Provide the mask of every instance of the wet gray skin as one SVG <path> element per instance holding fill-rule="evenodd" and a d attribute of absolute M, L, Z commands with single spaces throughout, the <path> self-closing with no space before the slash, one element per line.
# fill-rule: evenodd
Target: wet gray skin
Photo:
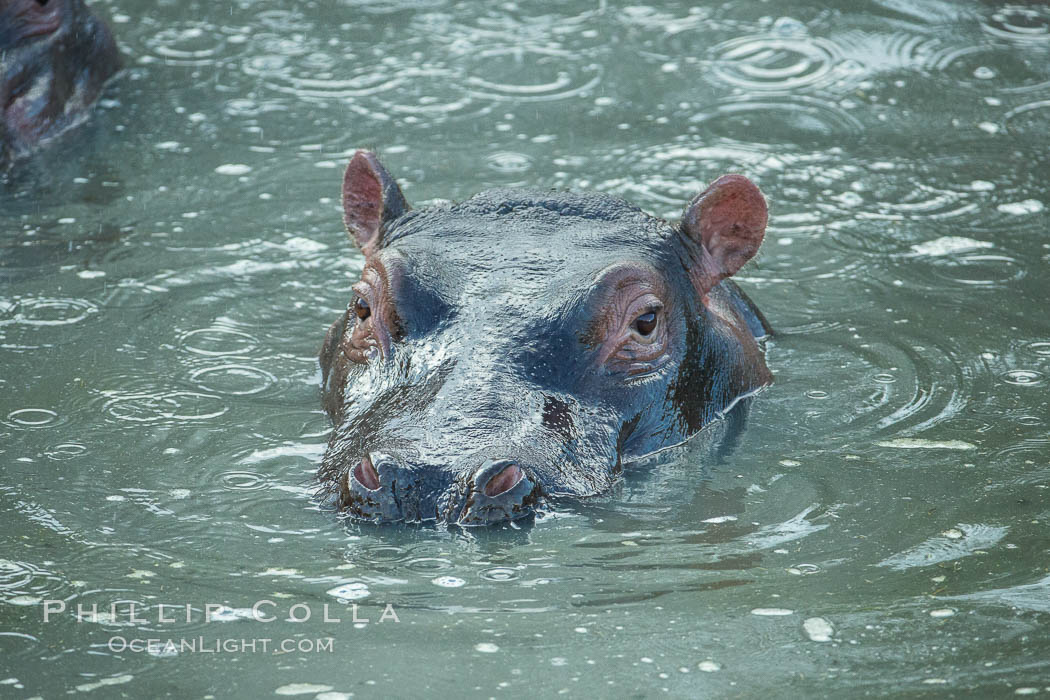
<path fill-rule="evenodd" d="M 347 231 L 365 255 L 365 266 L 346 312 L 331 326 L 321 352 L 324 405 L 335 425 L 319 474 L 324 499 L 357 519 L 382 522 L 435 521 L 478 526 L 528 516 L 547 498 L 592 496 L 610 489 L 629 460 L 684 441 L 772 379 L 757 340 L 769 332 L 763 317 L 729 277 L 759 250 L 767 219 L 765 202 L 759 190 L 742 175 L 723 176 L 687 205 L 681 224 L 673 225 L 607 195 L 509 189 L 489 190 L 458 204 L 411 211 L 395 181 L 372 153 L 358 151 L 344 177 L 343 198 Z"/>
<path fill-rule="evenodd" d="M 8 169 L 15 160 L 29 153 L 40 144 L 82 121 L 97 98 L 105 82 L 117 72 L 120 66 L 119 52 L 108 29 L 80 0 L 0 0 L 0 172 Z"/>

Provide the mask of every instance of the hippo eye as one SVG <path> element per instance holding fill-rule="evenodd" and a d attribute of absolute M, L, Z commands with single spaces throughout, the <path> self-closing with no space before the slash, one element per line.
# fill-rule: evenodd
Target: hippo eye
<path fill-rule="evenodd" d="M 650 336 L 656 328 L 657 324 L 657 317 L 655 312 L 649 312 L 638 317 L 633 324 L 635 331 L 642 336 Z"/>
<path fill-rule="evenodd" d="M 354 307 L 354 311 L 359 320 L 363 321 L 370 317 L 371 311 L 369 304 L 365 299 L 358 297 L 355 302 Z"/>

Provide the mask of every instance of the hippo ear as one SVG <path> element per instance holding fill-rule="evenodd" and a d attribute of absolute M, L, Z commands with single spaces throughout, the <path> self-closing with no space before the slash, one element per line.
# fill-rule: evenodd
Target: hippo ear
<path fill-rule="evenodd" d="M 351 159 L 344 175 L 342 194 L 345 224 L 351 238 L 366 255 L 370 255 L 379 245 L 384 230 L 389 223 L 410 209 L 398 185 L 381 164 L 374 153 L 359 149 Z"/>
<path fill-rule="evenodd" d="M 716 180 L 704 191 L 695 197 L 685 211 L 681 223 L 682 232 L 696 243 L 702 244 L 700 256 L 690 274 L 700 293 L 705 294 L 723 279 L 732 276 L 757 253 L 763 239 L 768 216 L 766 201 L 758 188 L 743 175 L 725 175 Z"/>

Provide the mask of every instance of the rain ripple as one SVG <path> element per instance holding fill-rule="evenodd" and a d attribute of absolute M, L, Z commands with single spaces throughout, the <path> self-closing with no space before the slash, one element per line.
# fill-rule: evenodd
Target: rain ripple
<path fill-rule="evenodd" d="M 347 40 L 348 51 L 333 52 L 330 44 L 321 42 L 318 32 L 261 34 L 252 38 L 252 55 L 241 62 L 242 72 L 257 79 L 269 90 L 301 101 L 336 102 L 375 123 L 396 119 L 409 124 L 425 118 L 429 126 L 451 118 L 460 119 L 488 114 L 497 103 L 559 100 L 590 92 L 602 80 L 602 66 L 595 58 L 596 49 L 575 42 L 570 49 L 568 32 L 588 43 L 586 25 L 577 17 L 548 16 L 527 23 L 514 21 L 501 12 L 493 17 L 460 18 L 453 11 L 427 13 L 424 41 L 441 47 L 430 52 L 425 45 L 403 59 L 369 48 L 379 27 L 368 21 L 345 25 L 349 34 L 361 33 L 361 41 Z"/>
<path fill-rule="evenodd" d="M 1008 133 L 1015 137 L 1023 139 L 1043 139 L 1050 128 L 1050 100 L 1040 100 L 1013 108 L 1003 116 L 1003 122 Z"/>
<path fill-rule="evenodd" d="M 66 597 L 72 589 L 70 582 L 64 577 L 34 563 L 0 558 L 0 602 L 11 605 L 28 606 L 36 605 L 43 600 L 61 599 Z"/>
<path fill-rule="evenodd" d="M 534 47 L 529 49 L 500 47 L 478 52 L 474 57 L 475 65 L 469 67 L 465 83 L 471 94 L 484 100 L 523 102 L 557 100 L 585 93 L 595 87 L 601 79 L 601 66 L 596 63 L 581 64 L 579 55 L 575 52 Z M 526 84 L 520 80 L 523 75 L 531 77 Z"/>
<path fill-rule="evenodd" d="M 202 21 L 185 21 L 166 26 L 144 40 L 145 50 L 138 60 L 142 63 L 160 61 L 172 65 L 195 66 L 214 66 L 220 63 L 232 61 L 242 52 L 248 41 L 248 29 L 224 27 Z"/>
<path fill-rule="evenodd" d="M 693 116 L 690 121 L 698 125 L 715 137 L 743 143 L 757 143 L 769 145 L 786 144 L 801 146 L 822 147 L 829 143 L 845 143 L 856 139 L 863 131 L 863 125 L 844 109 L 826 100 L 806 96 L 780 97 L 771 96 L 760 100 L 747 98 L 722 101 L 710 110 Z"/>
<path fill-rule="evenodd" d="M 46 297 L 17 297 L 13 299 L 0 299 L 0 348 L 11 350 L 22 351 L 54 346 L 71 342 L 78 338 L 78 334 L 65 327 L 61 333 L 52 332 L 53 328 L 81 324 L 99 312 L 99 307 L 94 303 L 85 299 Z"/>
<path fill-rule="evenodd" d="M 1037 61 L 1045 62 L 1045 58 L 1036 59 L 1005 47 L 987 46 L 953 46 L 939 52 L 928 61 L 927 68 L 934 76 L 947 78 L 959 85 L 987 92 L 1017 93 L 1042 90 L 1050 84 L 1050 80 Z"/>
<path fill-rule="evenodd" d="M 247 355 L 253 352 L 258 346 L 258 340 L 247 333 L 217 324 L 210 327 L 192 330 L 181 334 L 179 340 L 182 347 L 187 351 L 194 354 L 212 357 L 227 355 Z"/>
<path fill-rule="evenodd" d="M 103 406 L 103 410 L 110 418 L 121 422 L 175 425 L 189 421 L 211 420 L 222 416 L 229 410 L 229 406 L 218 396 L 199 392 L 174 390 L 165 392 L 131 393 L 116 391 L 107 391 L 102 393 L 107 399 Z"/>
<path fill-rule="evenodd" d="M 997 38 L 1025 42 L 1050 42 L 1050 8 L 1040 2 L 1030 4 L 1008 4 L 994 12 L 991 16 L 981 21 L 985 31 Z"/>
<path fill-rule="evenodd" d="M 25 408 L 10 412 L 3 423 L 13 428 L 28 429 L 51 427 L 59 423 L 60 419 L 58 414 L 52 410 L 39 408 Z"/>
<path fill-rule="evenodd" d="M 796 379 L 787 373 L 778 378 L 780 391 L 808 397 L 803 405 L 795 408 L 798 417 L 796 429 L 811 435 L 807 439 L 834 440 L 845 433 L 843 426 L 851 426 L 852 440 L 868 431 L 900 437 L 918 434 L 957 418 L 974 398 L 977 378 L 986 373 L 979 358 L 960 354 L 957 350 L 927 338 L 907 337 L 874 330 L 855 332 L 854 342 L 843 347 L 840 331 L 799 334 L 780 334 L 775 352 L 781 363 L 801 362 L 808 368 L 805 377 Z M 771 396 L 763 401 L 780 400 Z"/>
<path fill-rule="evenodd" d="M 766 35 L 739 37 L 711 48 L 711 77 L 730 86 L 752 91 L 786 93 L 804 89 L 813 90 L 828 86 L 844 74 L 841 53 L 836 44 L 825 39 L 806 36 L 804 30 L 795 36 L 785 36 L 785 32 L 776 32 Z"/>
<path fill-rule="evenodd" d="M 193 372 L 190 376 L 191 381 L 197 383 L 204 391 L 231 396 L 242 396 L 258 394 L 265 391 L 278 382 L 277 378 L 269 372 L 250 365 L 240 364 L 227 364 L 201 368 Z"/>

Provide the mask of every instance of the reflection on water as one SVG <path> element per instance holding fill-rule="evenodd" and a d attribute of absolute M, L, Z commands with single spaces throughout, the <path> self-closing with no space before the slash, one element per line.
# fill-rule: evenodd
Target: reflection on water
<path fill-rule="evenodd" d="M 1042 3 L 869 0 L 861 3 L 487 3 L 444 0 L 188 3 L 97 0 L 113 21 L 129 65 L 88 124 L 12 175 L 0 198 L 0 694 L 21 698 L 81 693 L 184 696 L 293 695 L 322 698 L 426 695 L 712 696 L 996 695 L 1049 693 L 1046 628 L 1050 331 L 1045 312 L 1050 261 L 1047 133 L 1050 123 L 1050 9 Z M 357 526 L 318 510 L 309 496 L 329 427 L 319 407 L 316 351 L 362 263 L 340 231 L 339 167 L 356 146 L 377 146 L 413 201 L 460 198 L 493 184 L 610 191 L 670 219 L 718 173 L 744 171 L 764 188 L 773 213 L 763 252 L 743 273 L 744 285 L 778 330 L 767 350 L 778 383 L 756 401 L 734 451 L 714 452 L 710 435 L 632 466 L 611 494 L 583 504 L 560 503 L 532 523 L 474 532 Z M 298 646 L 275 653 L 119 648 L 112 638 L 334 640 L 333 653 Z M 43 623 L 43 604 L 51 599 L 70 608 Z M 264 599 L 277 620 L 260 623 L 251 608 Z M 76 604 L 99 613 L 78 623 Z"/>

